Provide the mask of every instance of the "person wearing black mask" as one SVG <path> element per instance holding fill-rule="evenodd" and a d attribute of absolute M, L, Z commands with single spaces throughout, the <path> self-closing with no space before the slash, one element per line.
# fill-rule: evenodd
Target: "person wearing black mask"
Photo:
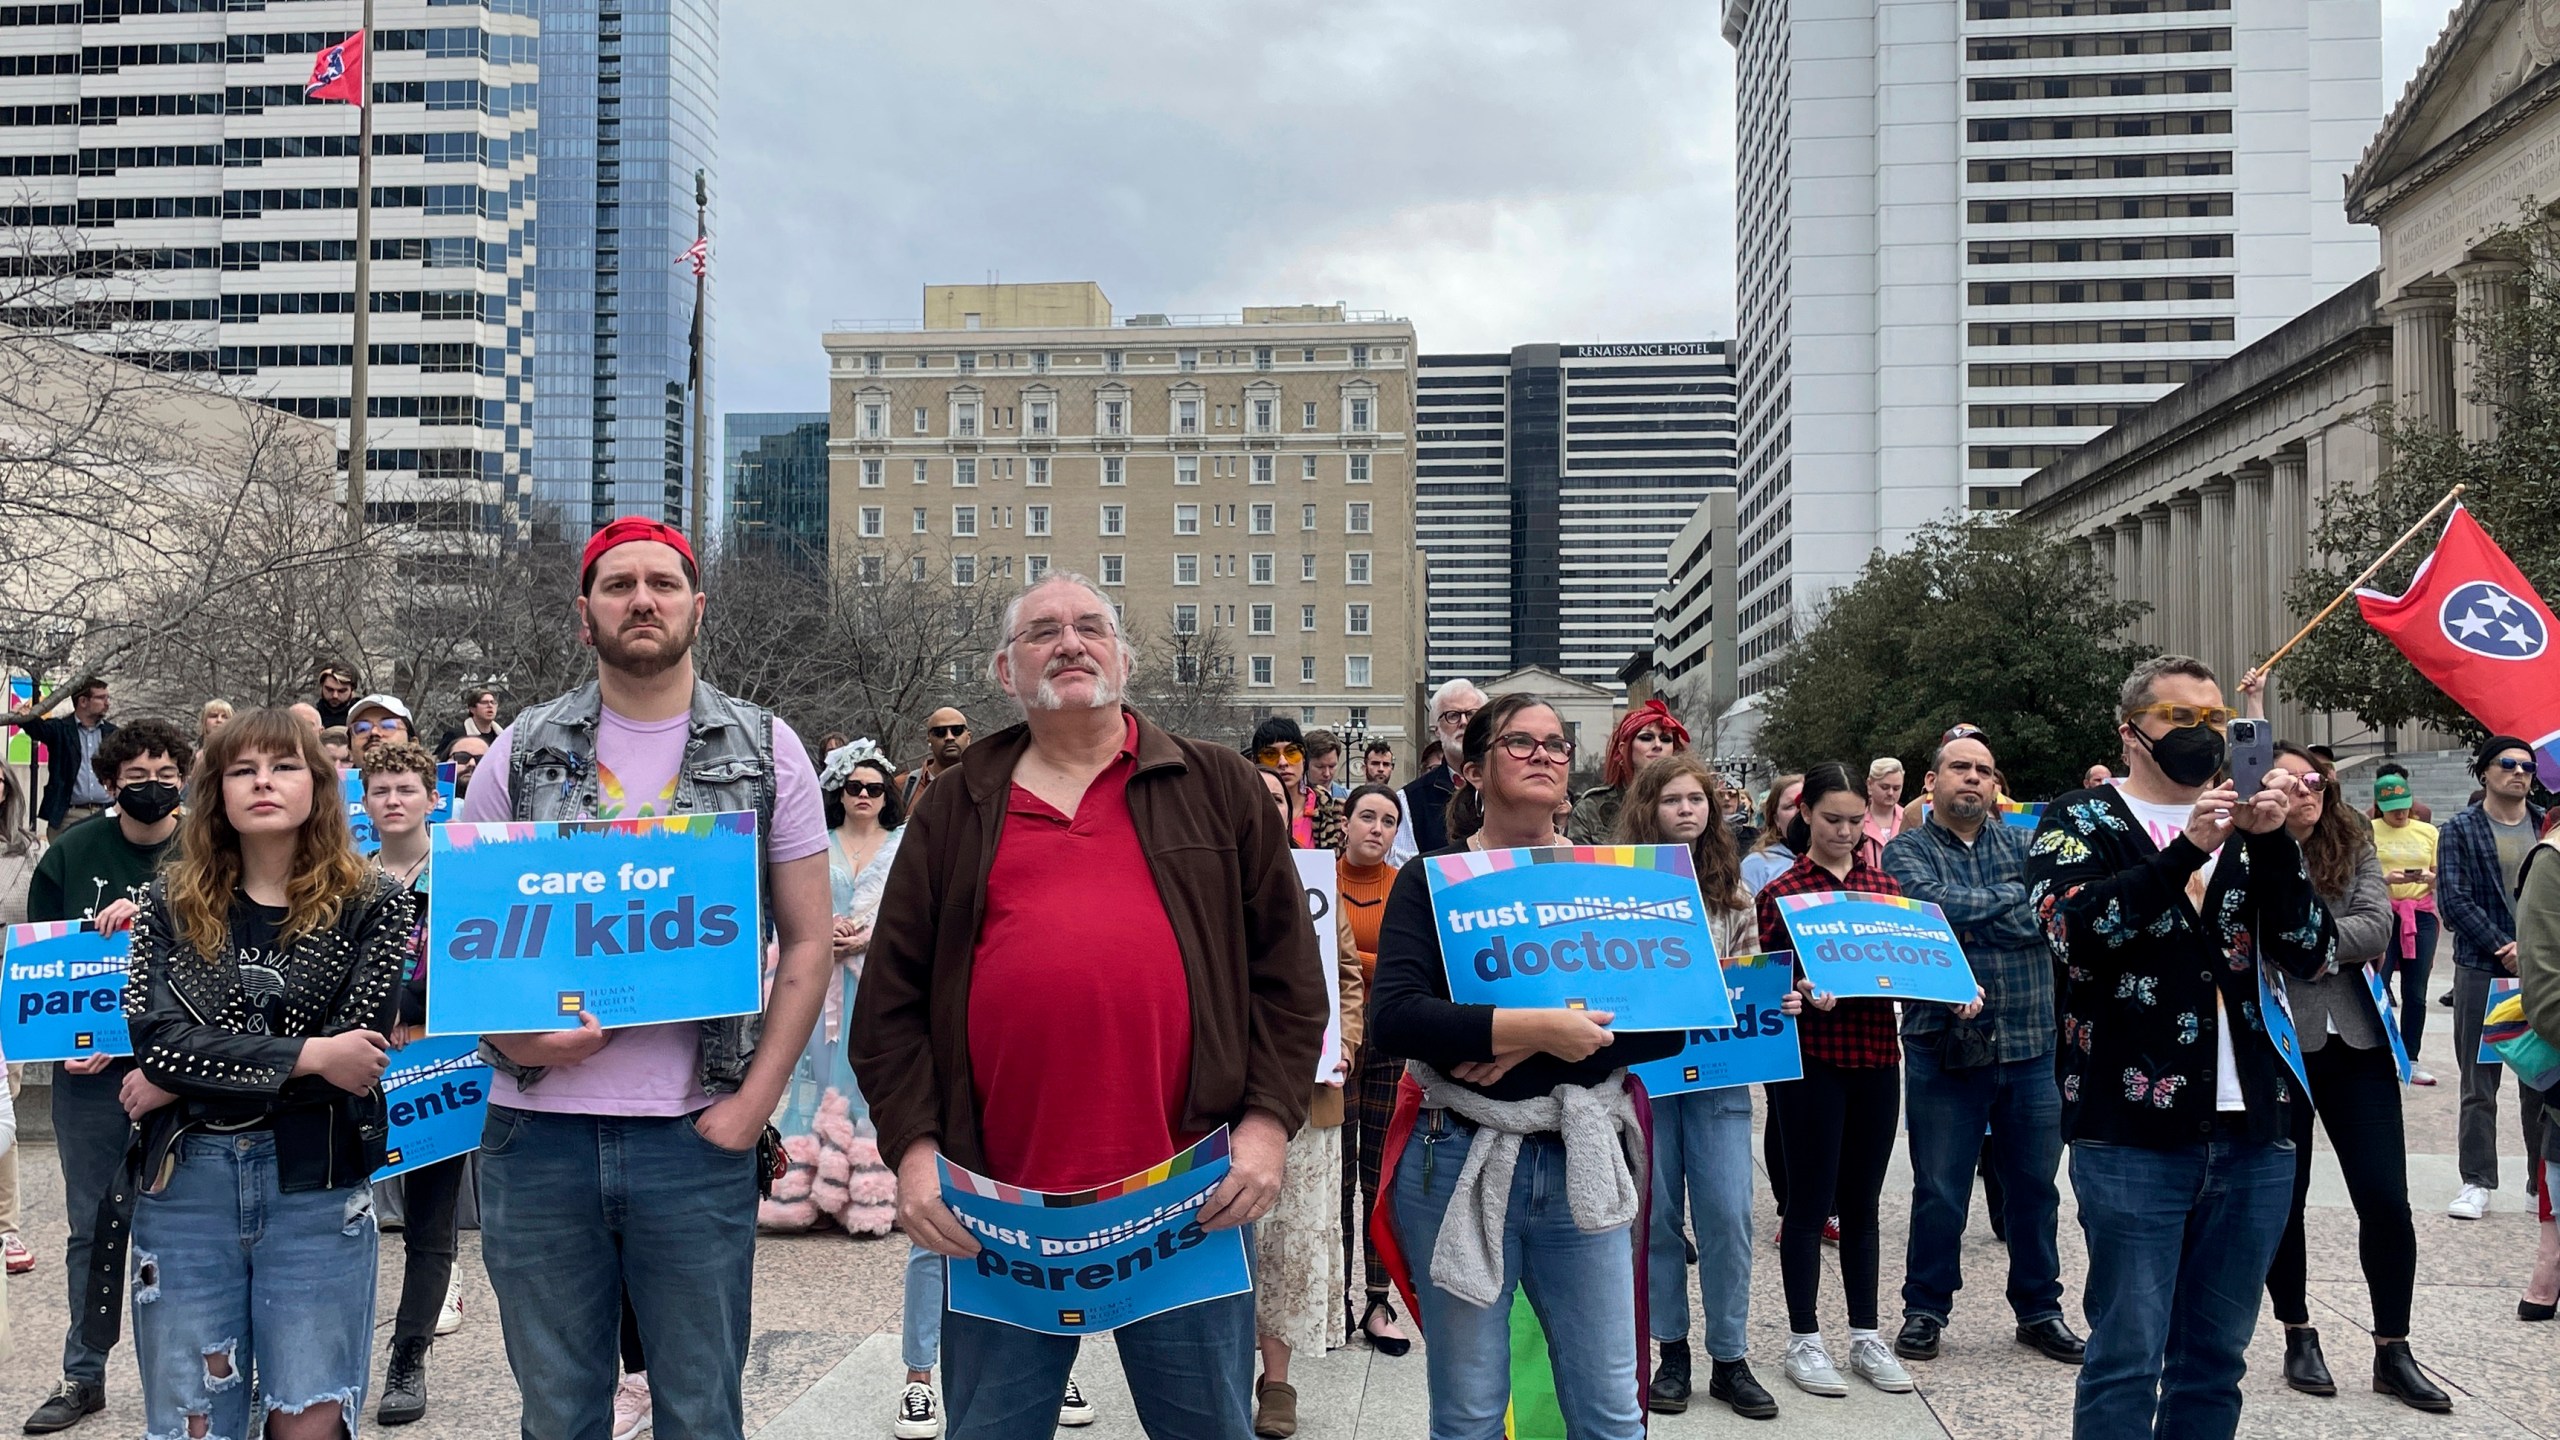
<path fill-rule="evenodd" d="M 71 827 L 44 853 L 30 880 L 26 904 L 30 921 L 92 920 L 110 934 L 131 926 L 136 896 L 147 886 L 173 845 L 181 788 L 195 756 L 190 740 L 172 724 L 149 720 L 128 724 L 101 742 L 93 764 L 98 781 L 114 796 L 114 812 Z M 77 1323 L 87 1282 L 98 1206 L 124 1155 L 129 1122 L 119 1097 L 124 1078 L 135 1066 L 128 1058 L 89 1057 L 57 1065 L 51 1103 L 70 1237 L 63 1256 L 71 1316 L 61 1381 L 25 1422 L 26 1434 L 64 1431 L 103 1407 L 107 1352 L 83 1341 Z"/>

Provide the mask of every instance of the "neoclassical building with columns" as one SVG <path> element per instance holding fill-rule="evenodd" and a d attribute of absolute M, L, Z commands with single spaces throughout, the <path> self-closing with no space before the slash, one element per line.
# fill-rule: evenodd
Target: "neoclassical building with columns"
<path fill-rule="evenodd" d="M 2307 617 L 2287 602 L 2327 494 L 2370 487 L 2387 459 L 2373 413 L 2387 402 L 2400 416 L 2476 438 L 2491 433 L 2495 412 L 2480 393 L 2467 318 L 2489 315 L 2521 294 L 2521 263 L 2500 252 L 2498 237 L 2521 221 L 2527 207 L 2560 199 L 2560 0 L 2464 0 L 2352 173 L 2343 193 L 2349 219 L 2378 228 L 2381 268 L 2026 481 L 2020 518 L 2073 541 L 2125 597 L 2151 605 L 2133 633 L 2161 649 L 2200 656 L 2229 679 L 2263 658 Z M 2282 733 L 2331 743 L 2346 753 L 2380 748 L 2384 739 L 2351 716 L 2306 712 L 2285 698 L 2280 671 L 2272 713 Z M 2434 734 L 2391 736 L 2403 748 L 2447 743 Z"/>

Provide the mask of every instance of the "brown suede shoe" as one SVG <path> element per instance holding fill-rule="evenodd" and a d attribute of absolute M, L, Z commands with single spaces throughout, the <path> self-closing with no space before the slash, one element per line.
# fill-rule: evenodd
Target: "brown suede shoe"
<path fill-rule="evenodd" d="M 1257 1383 L 1257 1404 L 1253 1427 L 1253 1434 L 1273 1440 L 1283 1440 L 1294 1435 L 1297 1429 L 1297 1392 L 1287 1383 L 1264 1380 Z"/>

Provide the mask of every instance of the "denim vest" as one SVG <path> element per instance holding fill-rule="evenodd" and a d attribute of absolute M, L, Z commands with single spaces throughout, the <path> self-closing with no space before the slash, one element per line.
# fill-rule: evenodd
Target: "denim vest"
<path fill-rule="evenodd" d="M 763 856 L 770 842 L 777 786 L 771 711 L 732 698 L 697 680 L 691 703 L 690 734 L 678 774 L 670 813 L 755 811 L 758 817 L 759 887 L 767 934 L 771 934 L 771 905 Z M 595 819 L 600 782 L 593 758 L 601 705 L 600 685 L 593 681 L 554 701 L 525 708 L 514 720 L 508 792 L 515 821 L 553 821 Z M 700 1022 L 698 1074 L 704 1092 L 716 1095 L 738 1090 L 761 1033 L 761 1014 L 712 1018 Z M 528 1089 L 540 1080 L 544 1068 L 519 1066 L 484 1042 L 480 1052 L 490 1065 Z"/>

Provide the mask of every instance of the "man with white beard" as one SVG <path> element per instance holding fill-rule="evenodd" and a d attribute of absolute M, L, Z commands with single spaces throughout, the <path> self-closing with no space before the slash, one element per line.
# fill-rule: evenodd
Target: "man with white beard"
<path fill-rule="evenodd" d="M 980 1249 L 941 1200 L 937 1155 L 1003 1183 L 1046 1191 L 1087 1191 L 1153 1167 L 1223 1125 L 1231 1127 L 1232 1170 L 1203 1207 L 1199 1223 L 1214 1231 L 1254 1222 L 1276 1203 L 1286 1141 L 1306 1120 L 1329 1001 L 1287 835 L 1256 771 L 1233 751 L 1168 734 L 1120 703 L 1133 664 L 1108 597 L 1082 576 L 1050 574 L 1009 605 L 992 678 L 1023 711 L 1024 723 L 976 742 L 919 803 L 886 887 L 856 1003 L 850 1052 L 885 1162 L 897 1171 L 899 1221 L 918 1245 L 962 1259 Z M 1154 1437 L 1245 1440 L 1251 1425 L 1255 1304 L 1250 1292 L 1188 1306 L 1115 1331 L 1142 1425 Z M 1079 1341 L 946 1311 L 941 1348 L 953 1437 L 1050 1436 Z"/>

